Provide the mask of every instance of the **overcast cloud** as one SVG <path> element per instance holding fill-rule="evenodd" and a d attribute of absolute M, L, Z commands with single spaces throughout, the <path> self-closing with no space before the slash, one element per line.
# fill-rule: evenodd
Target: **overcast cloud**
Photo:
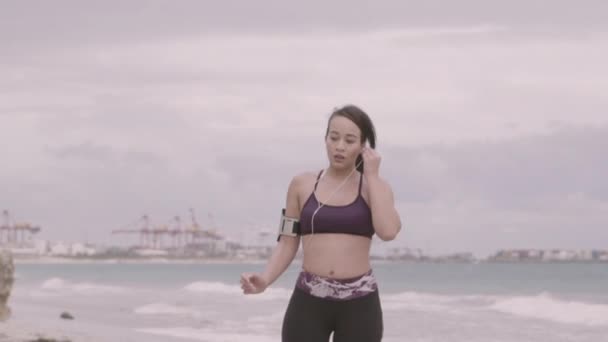
<path fill-rule="evenodd" d="M 423 1 L 345 1 L 294 3 L 279 1 L 209 1 L 51 2 L 5 1 L 0 12 L 0 145 L 0 208 L 10 210 L 16 219 L 42 225 L 41 238 L 117 242 L 109 232 L 147 213 L 159 225 L 194 208 L 205 225 L 209 212 L 227 237 L 246 231 L 274 230 L 289 180 L 296 173 L 325 167 L 323 135 L 328 114 L 334 107 L 353 102 L 369 112 L 377 127 L 383 175 L 393 186 L 405 229 L 396 241 L 376 244 L 374 248 L 401 246 L 419 247 L 435 253 L 469 250 L 481 255 L 506 247 L 606 248 L 608 237 L 608 163 L 602 146 L 608 146 L 608 3 L 602 1 Z"/>

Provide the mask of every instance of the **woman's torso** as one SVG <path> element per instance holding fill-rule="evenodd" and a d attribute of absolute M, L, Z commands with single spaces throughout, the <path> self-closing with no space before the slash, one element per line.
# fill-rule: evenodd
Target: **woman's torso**
<path fill-rule="evenodd" d="M 319 180 L 319 174 L 311 173 L 305 176 L 298 194 L 300 216 L 300 224 L 305 234 L 302 236 L 303 256 L 303 267 L 306 271 L 326 277 L 337 278 L 351 278 L 366 273 L 370 268 L 369 256 L 373 231 L 371 224 L 371 211 L 368 204 L 365 186 L 360 183 L 364 181 L 359 173 L 352 174 L 341 189 L 328 199 L 339 185 L 336 181 L 329 180 L 324 177 Z M 325 203 L 314 216 L 314 224 L 311 228 L 312 213 L 318 208 L 319 203 Z M 309 234 L 314 227 L 313 234 Z"/>

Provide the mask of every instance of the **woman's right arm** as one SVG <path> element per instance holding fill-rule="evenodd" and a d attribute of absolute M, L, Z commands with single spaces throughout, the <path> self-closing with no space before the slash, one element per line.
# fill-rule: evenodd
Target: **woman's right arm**
<path fill-rule="evenodd" d="M 248 273 L 243 274 L 241 278 L 241 286 L 246 294 L 257 293 L 264 291 L 269 286 L 286 270 L 293 260 L 299 248 L 300 240 L 300 236 L 294 236 L 281 235 L 279 240 L 272 253 L 262 274 L 261 275 Z M 287 193 L 285 212 L 285 216 L 293 218 L 299 219 L 300 207 L 298 198 L 298 194 L 301 182 L 301 177 L 297 176 L 292 179 L 289 185 Z"/>

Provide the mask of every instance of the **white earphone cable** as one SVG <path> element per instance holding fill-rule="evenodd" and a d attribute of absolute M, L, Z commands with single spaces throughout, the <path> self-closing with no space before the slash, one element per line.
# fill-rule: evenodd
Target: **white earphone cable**
<path fill-rule="evenodd" d="M 342 182 L 330 195 L 324 202 L 318 200 L 318 205 L 317 209 L 313 212 L 311 219 L 311 235 L 314 235 L 314 220 L 315 216 L 322 207 L 326 205 L 333 196 L 345 185 L 347 181 L 357 168 L 360 166 L 363 161 L 361 160 L 351 171 L 349 174 Z M 319 177 L 319 182 L 325 175 L 325 169 L 324 169 L 321 175 L 321 177 Z"/>

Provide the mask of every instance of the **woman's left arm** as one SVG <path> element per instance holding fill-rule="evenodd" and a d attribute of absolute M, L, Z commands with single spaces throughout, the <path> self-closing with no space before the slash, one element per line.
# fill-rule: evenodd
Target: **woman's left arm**
<path fill-rule="evenodd" d="M 365 148 L 362 153 L 364 164 L 364 175 L 367 182 L 367 189 L 372 215 L 373 226 L 379 238 L 385 241 L 393 240 L 401 230 L 401 222 L 400 217 L 395 207 L 393 192 L 390 185 L 383 179 L 379 175 L 379 169 L 381 157 L 375 150 L 369 148 Z"/>

